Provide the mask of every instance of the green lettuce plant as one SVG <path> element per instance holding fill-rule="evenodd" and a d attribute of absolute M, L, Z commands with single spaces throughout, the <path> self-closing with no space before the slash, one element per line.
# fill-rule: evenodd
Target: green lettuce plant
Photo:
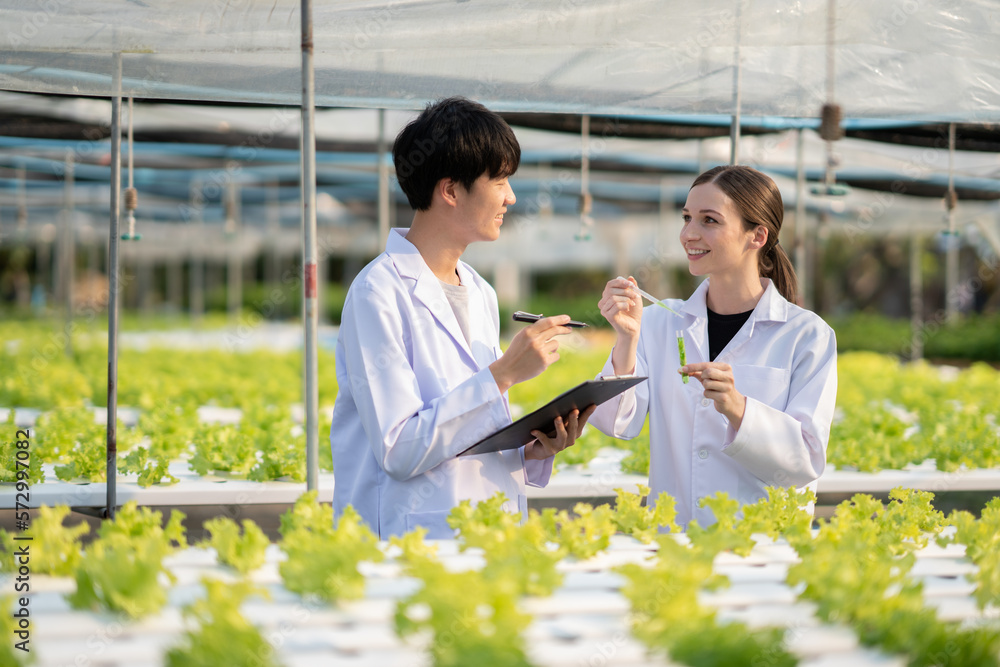
<path fill-rule="evenodd" d="M 206 595 L 185 606 L 182 611 L 190 626 L 184 633 L 179 644 L 169 649 L 165 656 L 165 664 L 169 667 L 216 667 L 220 665 L 231 667 L 277 667 L 281 664 L 276 655 L 276 650 L 264 637 L 259 630 L 241 614 L 240 608 L 245 599 L 252 595 L 268 598 L 267 591 L 244 581 L 229 584 L 203 577 L 201 581 L 206 591 Z"/>
<path fill-rule="evenodd" d="M 376 538 L 353 508 L 348 507 L 334 526 L 332 508 L 318 503 L 315 490 L 301 495 L 292 509 L 281 518 L 280 532 L 282 536 L 280 547 L 288 556 L 278 567 L 286 588 L 303 595 L 312 595 L 331 602 L 356 599 L 364 594 L 364 577 L 358 570 L 358 564 L 363 561 L 378 562 L 384 558 Z"/>
<path fill-rule="evenodd" d="M 104 609 L 123 612 L 131 618 L 139 618 L 158 611 L 166 602 L 166 592 L 160 580 L 161 574 L 172 582 L 174 576 L 163 566 L 163 558 L 177 550 L 187 546 L 182 512 L 173 511 L 165 528 L 161 524 L 161 513 L 137 506 L 132 500 L 120 509 L 114 520 L 103 522 L 98 532 L 99 537 L 85 549 L 83 558 L 75 571 L 76 591 L 67 597 L 72 607 L 79 609 Z"/>
<path fill-rule="evenodd" d="M 239 524 L 226 517 L 217 517 L 206 522 L 204 526 L 211 536 L 204 544 L 216 550 L 218 561 L 244 575 L 260 567 L 265 562 L 266 550 L 270 541 L 256 523 L 248 519 L 242 520 L 242 535 Z"/>

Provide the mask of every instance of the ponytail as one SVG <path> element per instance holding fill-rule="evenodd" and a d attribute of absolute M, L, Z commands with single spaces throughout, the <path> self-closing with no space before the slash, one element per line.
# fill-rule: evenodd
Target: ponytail
<path fill-rule="evenodd" d="M 775 287 L 786 300 L 792 303 L 796 303 L 797 295 L 797 278 L 791 260 L 777 241 L 767 251 L 760 254 L 759 267 L 760 274 L 773 282 Z"/>

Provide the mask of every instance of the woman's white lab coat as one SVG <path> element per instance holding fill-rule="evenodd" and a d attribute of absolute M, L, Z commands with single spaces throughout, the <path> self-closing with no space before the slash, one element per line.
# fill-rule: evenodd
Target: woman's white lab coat
<path fill-rule="evenodd" d="M 385 252 L 370 263 L 354 280 L 346 298 L 336 349 L 336 370 L 339 388 L 330 435 L 335 479 L 333 507 L 337 517 L 350 504 L 382 539 L 424 526 L 430 538 L 453 537 L 445 517 L 462 500 L 481 501 L 502 490 L 509 499 L 508 510 L 526 512 L 525 483 L 544 487 L 551 473 L 552 459 L 524 461 L 522 449 L 456 458 L 464 449 L 511 422 L 506 395 L 501 394 L 488 366 L 502 354 L 499 344 L 499 316 L 495 292 L 471 267 L 459 261 L 457 273 L 470 292 L 470 344 L 466 339 L 439 282 L 405 234 L 407 229 L 392 229 Z"/>
<path fill-rule="evenodd" d="M 649 380 L 598 407 L 589 422 L 608 435 L 629 439 L 641 432 L 648 410 L 650 421 L 650 475 L 651 501 L 664 491 L 676 499 L 679 525 L 684 526 L 694 517 L 702 527 L 715 522 L 711 510 L 698 508 L 700 499 L 722 490 L 746 505 L 766 496 L 766 486 L 816 488 L 816 481 L 824 469 L 837 388 L 835 332 L 818 316 L 785 300 L 770 281 L 749 319 L 714 361 L 732 365 L 736 389 L 748 398 L 740 430 L 734 431 L 695 379 L 682 384 L 675 332 L 684 331 L 687 363 L 709 361 L 706 297 L 709 282 L 705 280 L 687 301 L 667 300 L 681 317 L 653 305 L 644 309 L 637 353 L 636 374 L 649 376 Z M 614 375 L 610 355 L 601 375 Z"/>

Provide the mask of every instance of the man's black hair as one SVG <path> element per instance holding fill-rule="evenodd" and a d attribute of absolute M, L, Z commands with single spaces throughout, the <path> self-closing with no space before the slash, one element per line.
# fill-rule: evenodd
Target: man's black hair
<path fill-rule="evenodd" d="M 399 184 L 413 209 L 422 211 L 430 208 L 434 187 L 443 178 L 450 178 L 469 190 L 477 179 L 485 173 L 492 179 L 509 177 L 518 169 L 520 158 L 520 147 L 515 135 L 503 118 L 482 105 L 462 97 L 451 97 L 429 105 L 397 135 L 393 147 L 393 158 Z"/>

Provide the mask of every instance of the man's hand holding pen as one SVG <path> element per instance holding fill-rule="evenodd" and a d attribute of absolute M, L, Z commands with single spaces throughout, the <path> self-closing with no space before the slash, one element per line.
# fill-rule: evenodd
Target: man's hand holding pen
<path fill-rule="evenodd" d="M 513 385 L 535 377 L 541 373 L 550 365 L 559 359 L 558 349 L 559 343 L 555 336 L 571 333 L 571 329 L 567 325 L 570 321 L 569 315 L 559 315 L 541 319 L 518 332 L 513 338 L 506 352 L 489 367 L 502 394 Z"/>
<path fill-rule="evenodd" d="M 489 367 L 501 392 L 505 392 L 513 385 L 535 377 L 560 358 L 558 353 L 559 343 L 556 337 L 573 332 L 570 327 L 587 326 L 583 323 L 573 322 L 568 315 L 545 317 L 519 312 L 514 314 L 515 320 L 533 322 L 515 335 L 505 353 Z M 525 459 L 545 459 L 574 444 L 596 406 L 590 406 L 581 413 L 576 409 L 564 418 L 556 418 L 554 425 L 554 437 L 549 437 L 540 432 L 533 432 L 537 439 L 525 446 Z"/>

